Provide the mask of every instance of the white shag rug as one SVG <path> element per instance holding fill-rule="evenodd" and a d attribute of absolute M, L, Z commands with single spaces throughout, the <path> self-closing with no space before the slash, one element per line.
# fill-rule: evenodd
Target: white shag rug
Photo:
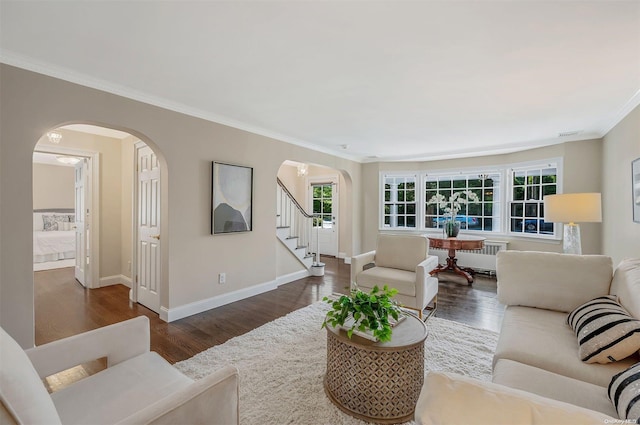
<path fill-rule="evenodd" d="M 320 302 L 296 311 L 218 346 L 209 349 L 174 366 L 193 379 L 199 379 L 226 364 L 232 364 L 240 370 L 240 425 L 323 424 L 362 424 L 366 423 L 341 412 L 325 395 L 323 381 L 326 368 L 326 330 L 320 328 L 328 307 L 325 303 Z M 497 340 L 497 333 L 438 318 L 432 317 L 426 322 L 429 332 L 425 348 L 425 370 L 453 372 L 485 380 L 491 380 L 491 363 Z"/>

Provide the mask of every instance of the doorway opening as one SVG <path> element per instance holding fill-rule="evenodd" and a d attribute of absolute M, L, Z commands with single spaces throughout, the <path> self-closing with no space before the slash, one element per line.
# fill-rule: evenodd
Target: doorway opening
<path fill-rule="evenodd" d="M 152 148 L 131 134 L 98 126 L 78 124 L 59 127 L 43 136 L 34 149 L 33 175 L 34 235 L 34 271 L 41 274 L 38 281 L 43 282 L 42 275 L 56 269 L 56 278 L 74 280 L 90 289 L 122 283 L 130 288 L 130 300 L 140 303 L 157 313 L 160 313 L 160 281 L 161 273 L 160 230 L 159 226 L 161 211 L 160 162 Z M 52 240 L 67 237 L 66 244 L 54 249 L 63 250 L 44 256 L 42 247 L 48 245 L 46 241 L 36 244 L 36 232 Z M 140 251 L 142 236 L 149 236 L 153 240 L 148 251 Z M 146 235 L 141 229 L 147 227 L 150 220 L 157 225 L 152 234 Z M 154 178 L 145 180 L 148 174 L 147 165 L 153 169 Z M 149 302 L 148 292 L 153 292 L 154 299 Z"/>

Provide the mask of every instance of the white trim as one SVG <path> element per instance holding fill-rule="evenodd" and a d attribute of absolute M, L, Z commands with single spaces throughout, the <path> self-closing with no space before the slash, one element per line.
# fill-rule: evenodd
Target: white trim
<path fill-rule="evenodd" d="M 160 307 L 160 318 L 166 322 L 170 322 L 203 312 L 218 307 L 238 301 L 276 289 L 278 285 L 276 280 L 272 280 L 264 283 L 223 294 L 176 307 L 172 308 Z"/>
<path fill-rule="evenodd" d="M 351 263 L 351 258 L 353 257 L 344 257 L 344 263 L 350 265 Z"/>
<path fill-rule="evenodd" d="M 116 275 L 104 277 L 100 278 L 99 283 L 99 287 L 103 287 L 118 284 L 122 284 L 130 288 L 131 288 L 132 282 L 131 278 L 121 274 L 120 275 Z"/>
<path fill-rule="evenodd" d="M 276 285 L 278 286 L 292 282 L 310 276 L 309 270 L 305 269 L 296 272 L 290 273 L 286 275 L 280 276 L 276 278 Z"/>
<path fill-rule="evenodd" d="M 337 258 L 342 259 L 344 259 L 346 257 L 346 253 L 344 252 L 338 252 Z"/>
<path fill-rule="evenodd" d="M 600 126 L 600 133 L 603 135 L 600 137 L 605 137 L 608 133 L 634 110 L 640 103 L 640 90 L 638 90 L 622 107 Z"/>

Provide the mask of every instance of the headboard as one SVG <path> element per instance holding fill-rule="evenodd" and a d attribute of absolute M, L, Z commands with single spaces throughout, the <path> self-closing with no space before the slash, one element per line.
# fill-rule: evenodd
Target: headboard
<path fill-rule="evenodd" d="M 33 231 L 44 231 L 44 224 L 43 215 L 52 215 L 67 216 L 65 217 L 59 217 L 62 219 L 59 221 L 64 221 L 75 222 L 75 210 L 72 208 L 52 208 L 48 209 L 33 209 Z"/>

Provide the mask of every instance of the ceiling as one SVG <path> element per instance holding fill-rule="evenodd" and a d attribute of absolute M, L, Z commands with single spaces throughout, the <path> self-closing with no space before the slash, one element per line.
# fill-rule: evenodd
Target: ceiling
<path fill-rule="evenodd" d="M 360 161 L 425 160 L 501 153 L 575 140 L 601 137 L 640 102 L 640 1 L 375 1 L 295 1 L 179 2 L 7 1 L 0 2 L 0 58 L 2 62 L 329 153 Z"/>

